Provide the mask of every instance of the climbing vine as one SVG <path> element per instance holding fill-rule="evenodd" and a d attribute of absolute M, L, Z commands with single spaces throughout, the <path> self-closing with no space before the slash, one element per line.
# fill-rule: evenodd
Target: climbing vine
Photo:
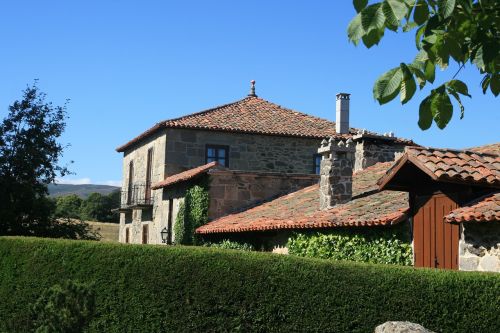
<path fill-rule="evenodd" d="M 413 254 L 411 245 L 406 237 L 402 234 L 401 230 L 373 230 L 353 233 L 351 230 L 339 230 L 327 234 L 323 233 L 314 233 L 306 234 L 302 233 L 296 234 L 289 239 L 288 244 L 289 253 L 295 255 L 306 257 L 313 257 L 326 259 L 343 260 L 373 263 L 405 265 L 407 266 L 412 265 Z"/>
<path fill-rule="evenodd" d="M 188 245 L 197 244 L 198 240 L 194 232 L 199 227 L 207 223 L 208 221 L 209 196 L 208 191 L 208 181 L 203 181 L 198 184 L 191 187 L 187 190 L 184 200 L 180 205 L 174 226 L 175 240 L 176 244 Z"/>

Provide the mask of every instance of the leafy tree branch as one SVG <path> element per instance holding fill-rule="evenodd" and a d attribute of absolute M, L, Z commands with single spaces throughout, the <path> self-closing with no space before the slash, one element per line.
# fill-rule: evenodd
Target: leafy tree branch
<path fill-rule="evenodd" d="M 408 32 L 415 29 L 415 40 L 416 54 L 412 63 L 403 63 L 380 76 L 376 81 L 373 88 L 373 96 L 381 105 L 390 102 L 399 95 L 401 104 L 405 104 L 413 98 L 418 86 L 420 90 L 428 84 L 434 84 L 436 67 L 446 70 L 452 60 L 460 66 L 451 80 L 445 82 L 434 89 L 422 100 L 419 110 L 419 127 L 424 130 L 431 127 L 433 120 L 441 130 L 446 127 L 453 115 L 454 103 L 459 107 L 462 119 L 465 111 L 461 97 L 471 97 L 466 83 L 455 78 L 467 63 L 474 65 L 482 76 L 481 85 L 484 95 L 489 91 L 496 97 L 500 92 L 500 3 L 496 0 L 385 0 L 368 5 L 368 0 L 353 0 L 353 4 L 358 14 L 351 20 L 347 31 L 349 40 L 357 45 L 361 42 L 368 48 L 379 44 L 386 30 Z"/>

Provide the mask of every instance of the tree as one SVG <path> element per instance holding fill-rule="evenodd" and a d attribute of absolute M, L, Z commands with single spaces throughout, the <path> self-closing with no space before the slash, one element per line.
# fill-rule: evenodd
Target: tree
<path fill-rule="evenodd" d="M 88 198 L 83 201 L 81 207 L 80 211 L 80 215 L 82 219 L 89 220 L 105 222 L 117 222 L 119 216 L 111 210 L 119 207 L 120 199 L 120 194 L 117 190 L 118 194 L 112 192 L 108 195 L 103 195 L 99 193 L 94 193 L 90 194 Z"/>
<path fill-rule="evenodd" d="M 98 235 L 89 228 L 88 224 L 68 219 L 62 220 L 54 217 L 57 204 L 48 195 L 47 185 L 53 182 L 57 176 L 61 177 L 69 173 L 67 168 L 58 164 L 64 148 L 58 141 L 65 128 L 66 112 L 66 106 L 55 106 L 45 101 L 46 95 L 38 90 L 36 83 L 27 87 L 23 94 L 23 99 L 15 102 L 10 106 L 8 114 L 0 125 L 0 235 L 24 235 L 50 237 L 60 237 L 78 239 L 98 239 Z"/>
<path fill-rule="evenodd" d="M 69 195 L 61 196 L 56 199 L 56 205 L 55 214 L 54 214 L 56 218 L 67 218 L 80 219 L 80 210 L 82 203 L 82 199 L 73 193 Z"/>
<path fill-rule="evenodd" d="M 405 104 L 411 99 L 416 91 L 417 82 L 421 90 L 427 83 L 434 83 L 436 65 L 445 70 L 451 61 L 458 63 L 459 69 L 450 80 L 431 90 L 430 94 L 420 102 L 418 124 L 422 130 L 430 128 L 433 120 L 440 129 L 444 129 L 451 119 L 453 112 L 453 106 L 450 96 L 454 98 L 461 111 L 461 119 L 464 115 L 464 108 L 460 95 L 470 97 L 466 83 L 455 78 L 468 62 L 475 65 L 482 77 L 481 85 L 484 95 L 489 89 L 496 98 L 500 92 L 500 3 L 496 0 L 385 0 L 368 5 L 368 0 L 352 0 L 357 13 L 348 26 L 348 38 L 356 45 L 361 41 L 368 48 L 378 44 L 383 37 L 386 29 L 397 32 L 400 27 L 404 33 L 415 29 L 416 55 L 413 63 L 403 63 L 380 76 L 375 83 L 373 89 L 373 96 L 381 105 L 393 100 L 399 93 L 401 103 Z"/>
<path fill-rule="evenodd" d="M 48 192 L 47 185 L 55 180 L 56 176 L 63 176 L 69 173 L 67 168 L 57 165 L 63 152 L 64 147 L 57 141 L 65 130 L 66 106 L 54 106 L 50 103 L 45 102 L 46 95 L 38 90 L 35 82 L 32 86 L 28 86 L 23 93 L 23 99 L 15 102 L 10 106 L 8 114 L 0 125 L 0 234 L 55 236 L 57 228 L 52 217 L 52 203 L 47 199 Z"/>

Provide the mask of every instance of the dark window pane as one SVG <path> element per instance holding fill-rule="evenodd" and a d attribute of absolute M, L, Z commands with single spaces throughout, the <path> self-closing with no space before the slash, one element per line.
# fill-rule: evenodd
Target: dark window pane
<path fill-rule="evenodd" d="M 225 166 L 226 160 L 222 158 L 223 159 L 219 158 L 221 159 L 218 159 L 219 164 L 223 166 Z"/>
<path fill-rule="evenodd" d="M 207 157 L 207 163 L 208 163 L 212 162 L 216 160 L 214 157 Z"/>
<path fill-rule="evenodd" d="M 314 170 L 315 174 L 320 174 L 321 157 L 321 155 L 315 155 L 314 158 Z"/>
<path fill-rule="evenodd" d="M 216 157 L 215 150 L 214 148 L 208 148 L 207 151 L 207 156 L 210 157 Z"/>
<path fill-rule="evenodd" d="M 225 151 L 226 153 L 225 149 L 219 149 L 218 152 L 218 157 L 223 158 L 225 157 Z"/>

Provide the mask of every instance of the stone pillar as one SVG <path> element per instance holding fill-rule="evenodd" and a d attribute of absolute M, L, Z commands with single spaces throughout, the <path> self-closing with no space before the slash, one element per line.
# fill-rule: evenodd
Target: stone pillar
<path fill-rule="evenodd" d="M 346 141 L 341 140 L 337 141 L 331 137 L 329 140 L 323 140 L 318 151 L 322 156 L 320 175 L 320 209 L 323 210 L 336 205 L 348 202 L 352 199 L 352 179 L 355 157 L 355 145 L 351 138 Z"/>

